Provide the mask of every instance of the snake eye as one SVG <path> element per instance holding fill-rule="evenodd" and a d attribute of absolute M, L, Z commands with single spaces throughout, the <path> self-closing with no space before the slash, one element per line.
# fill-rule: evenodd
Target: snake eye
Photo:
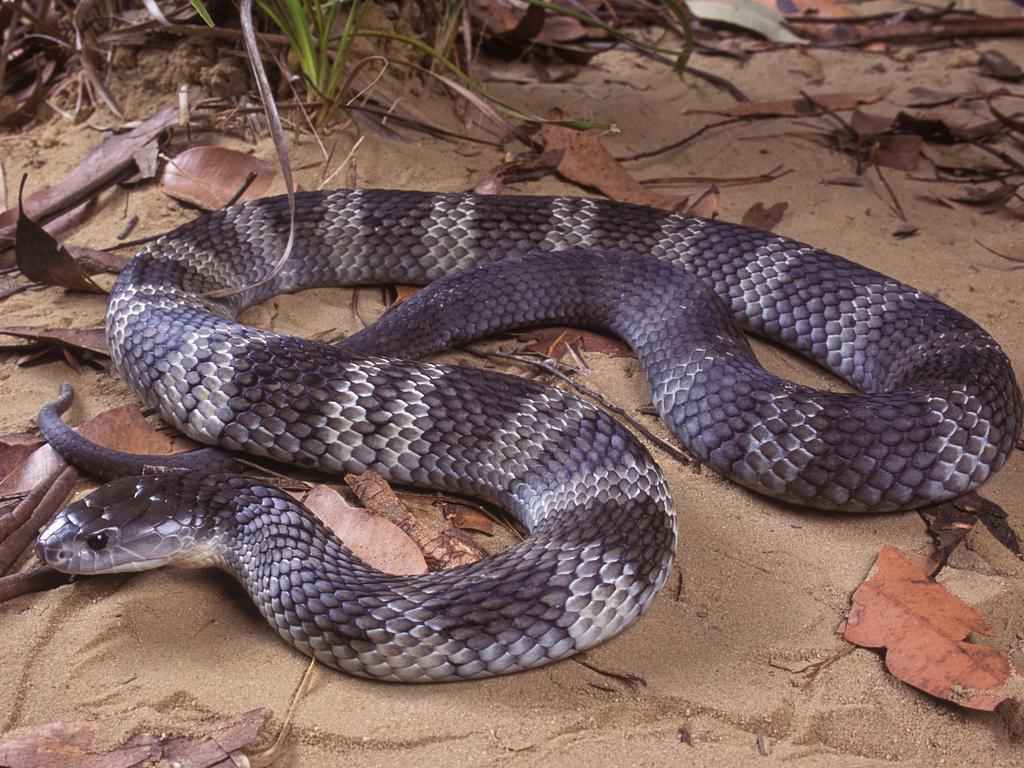
<path fill-rule="evenodd" d="M 87 545 L 94 551 L 101 551 L 106 547 L 108 540 L 107 534 L 103 532 L 99 532 L 88 537 L 86 541 Z"/>

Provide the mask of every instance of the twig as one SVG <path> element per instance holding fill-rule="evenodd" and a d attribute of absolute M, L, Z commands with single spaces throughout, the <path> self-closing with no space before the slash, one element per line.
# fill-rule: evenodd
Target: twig
<path fill-rule="evenodd" d="M 63 573 L 44 565 L 25 572 L 0 577 L 0 603 L 28 593 L 47 590 L 68 583 L 72 577 L 68 574 Z"/>
<path fill-rule="evenodd" d="M 929 11 L 914 7 L 907 11 L 896 11 L 884 12 L 859 16 L 841 17 L 814 15 L 815 16 L 806 15 L 787 19 L 790 24 L 863 24 L 878 21 L 886 21 L 899 17 L 908 21 L 922 21 L 940 18 L 953 13 L 968 16 L 977 15 L 974 11 L 964 10 L 955 8 L 955 0 L 951 0 L 945 7 Z"/>
<path fill-rule="evenodd" d="M 623 672 L 614 672 L 603 669 L 588 660 L 586 654 L 582 653 L 572 657 L 575 662 L 588 669 L 598 674 L 624 683 L 633 688 L 646 687 L 648 684 L 647 680 L 641 676 L 633 673 Z"/>
<path fill-rule="evenodd" d="M 749 120 L 751 118 L 743 117 L 734 117 L 711 123 L 706 124 L 696 131 L 675 142 L 657 149 L 647 151 L 625 156 L 617 156 L 615 159 L 621 162 L 631 162 L 656 156 L 679 148 L 702 135 L 707 131 L 718 127 Z"/>
<path fill-rule="evenodd" d="M 256 179 L 259 175 L 254 171 L 250 171 L 241 185 L 238 189 L 222 207 L 226 208 L 235 204 L 245 193 Z"/>
<path fill-rule="evenodd" d="M 889 195 L 896 213 L 902 221 L 907 222 L 907 218 L 897 196 L 892 188 L 883 174 L 879 165 L 875 162 L 874 168 L 879 178 Z"/>
<path fill-rule="evenodd" d="M 11 515 L 23 521 L 10 532 L 0 545 L 0 574 L 6 574 L 37 535 L 42 526 L 52 518 L 58 507 L 62 504 L 73 489 L 78 479 L 78 472 L 73 467 L 65 466 L 56 477 L 52 484 L 45 482 L 24 501 Z M 45 489 L 41 495 L 36 494 L 41 489 Z"/>
<path fill-rule="evenodd" d="M 279 751 L 290 730 L 292 718 L 298 705 L 308 689 L 316 663 L 315 656 L 306 669 L 293 696 L 280 731 L 273 744 L 265 750 L 249 757 L 248 763 L 254 768 L 264 768 L 273 764 L 279 756 Z"/>
<path fill-rule="evenodd" d="M 471 353 L 508 359 L 537 368 L 567 383 L 581 393 L 592 399 L 604 408 L 624 420 L 634 429 L 682 464 L 699 470 L 699 462 L 693 457 L 659 437 L 645 427 L 622 408 L 612 403 L 595 391 L 576 381 L 560 371 L 547 360 L 535 359 L 525 355 L 505 352 L 487 352 L 481 353 L 466 346 Z"/>
<path fill-rule="evenodd" d="M 646 186 L 651 186 L 712 183 L 723 187 L 729 186 L 753 185 L 774 181 L 793 172 L 792 169 L 786 169 L 780 165 L 763 174 L 751 176 L 725 176 L 721 177 L 709 176 L 692 176 L 662 177 L 639 179 L 640 183 Z"/>
<path fill-rule="evenodd" d="M 717 87 L 726 91 L 735 99 L 740 102 L 749 102 L 750 98 L 736 86 L 731 82 L 723 77 L 689 65 L 685 65 L 684 71 L 708 82 Z"/>
<path fill-rule="evenodd" d="M 990 253 L 1000 258 L 1013 263 L 1017 265 L 1003 271 L 1016 271 L 1020 269 L 1024 269 L 1024 258 L 1019 258 L 1002 253 L 986 245 L 976 238 L 975 237 L 975 242 L 984 249 Z"/>
<path fill-rule="evenodd" d="M 373 471 L 367 471 L 360 475 L 349 474 L 344 477 L 345 481 L 366 508 L 394 523 L 416 543 L 432 570 L 455 567 L 479 561 L 487 556 L 487 552 L 470 539 L 454 536 L 447 532 L 438 532 L 419 520 L 398 497 L 383 478 Z"/>

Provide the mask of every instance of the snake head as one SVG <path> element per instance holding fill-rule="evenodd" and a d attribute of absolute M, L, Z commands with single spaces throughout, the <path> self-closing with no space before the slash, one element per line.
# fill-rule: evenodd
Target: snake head
<path fill-rule="evenodd" d="M 96 574 L 148 570 L 167 565 L 197 565 L 215 564 L 213 540 L 194 519 L 192 513 L 178 498 L 173 477 L 155 475 L 122 478 L 104 485 L 83 499 L 66 507 L 38 536 L 36 550 L 39 558 L 55 569 L 71 574 Z"/>

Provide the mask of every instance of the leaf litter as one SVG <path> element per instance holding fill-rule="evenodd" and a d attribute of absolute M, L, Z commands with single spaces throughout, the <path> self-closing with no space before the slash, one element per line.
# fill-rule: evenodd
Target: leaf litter
<path fill-rule="evenodd" d="M 123 745 L 106 752 L 93 752 L 91 748 L 94 731 L 93 724 L 83 721 L 59 721 L 22 729 L 0 738 L 0 764 L 10 768 L 129 768 L 141 764 L 187 765 L 191 768 L 222 768 L 238 764 L 239 752 L 256 741 L 267 716 L 266 709 L 255 709 L 241 714 L 234 723 L 197 737 L 172 737 L 147 733 L 139 734 Z"/>

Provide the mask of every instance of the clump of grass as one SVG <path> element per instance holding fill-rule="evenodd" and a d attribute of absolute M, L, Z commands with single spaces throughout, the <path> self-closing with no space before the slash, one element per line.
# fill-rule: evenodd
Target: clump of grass
<path fill-rule="evenodd" d="M 435 0 L 429 3 L 431 29 L 429 35 L 408 35 L 393 29 L 373 29 L 368 26 L 368 12 L 372 0 L 256 0 L 256 5 L 270 22 L 289 42 L 289 61 L 301 74 L 307 97 L 319 104 L 313 121 L 319 128 L 327 124 L 345 96 L 359 65 L 351 63 L 355 41 L 360 38 L 377 38 L 399 43 L 428 58 L 432 68 L 445 71 L 473 94 L 484 99 L 510 118 L 532 122 L 547 122 L 542 118 L 525 113 L 490 96 L 460 65 L 455 43 L 467 10 L 463 0 Z M 683 48 L 675 49 L 653 44 L 629 34 L 586 12 L 542 0 L 526 0 L 548 12 L 569 16 L 596 28 L 642 52 L 671 58 L 678 73 L 682 72 L 693 45 L 688 19 L 676 0 L 660 0 L 669 20 L 683 35 Z M 208 25 L 213 23 L 201 0 L 189 0 Z M 593 127 L 597 125 L 585 121 L 555 121 L 577 127 Z"/>
<path fill-rule="evenodd" d="M 322 124 L 329 118 L 342 94 L 342 75 L 348 63 L 353 41 L 364 25 L 370 0 L 330 0 L 324 3 L 317 0 L 257 0 L 258 7 L 289 40 L 290 54 L 296 61 L 310 98 L 323 102 L 314 119 L 317 124 Z"/>

